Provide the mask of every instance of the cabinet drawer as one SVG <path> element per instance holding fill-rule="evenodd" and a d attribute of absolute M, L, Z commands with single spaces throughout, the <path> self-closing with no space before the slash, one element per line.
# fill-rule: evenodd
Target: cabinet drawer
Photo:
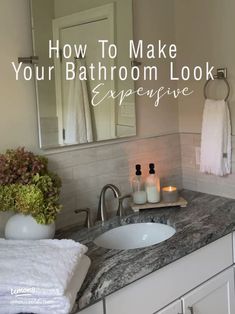
<path fill-rule="evenodd" d="M 139 314 L 151 314 L 159 310 L 168 304 L 177 299 L 189 291 L 223 270 L 233 264 L 232 241 L 232 233 L 204 247 L 157 271 L 141 279 L 111 295 L 106 298 L 106 310 L 107 314 L 128 314 L 132 313 Z"/>

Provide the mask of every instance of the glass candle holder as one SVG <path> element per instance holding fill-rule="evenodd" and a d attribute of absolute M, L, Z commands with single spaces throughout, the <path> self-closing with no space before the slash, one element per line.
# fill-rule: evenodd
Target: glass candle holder
<path fill-rule="evenodd" d="M 163 187 L 162 190 L 162 198 L 163 202 L 168 203 L 172 203 L 177 202 L 179 197 L 178 194 L 178 189 L 176 187 L 172 186 L 166 186 L 168 187 Z"/>

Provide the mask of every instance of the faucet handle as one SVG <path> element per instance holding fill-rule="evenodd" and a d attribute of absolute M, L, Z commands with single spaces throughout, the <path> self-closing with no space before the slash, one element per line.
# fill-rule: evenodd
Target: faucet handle
<path fill-rule="evenodd" d="M 118 206 L 117 216 L 122 217 L 124 216 L 124 210 L 125 212 L 123 205 L 123 201 L 128 198 L 130 198 L 133 196 L 130 194 L 126 194 L 122 196 L 121 196 L 118 198 L 119 202 L 119 208 Z"/>
<path fill-rule="evenodd" d="M 91 228 L 94 224 L 92 220 L 91 213 L 91 212 L 90 208 L 85 208 L 83 209 L 76 209 L 74 212 L 77 214 L 84 212 L 86 213 L 86 218 L 84 226 L 88 228 Z"/>

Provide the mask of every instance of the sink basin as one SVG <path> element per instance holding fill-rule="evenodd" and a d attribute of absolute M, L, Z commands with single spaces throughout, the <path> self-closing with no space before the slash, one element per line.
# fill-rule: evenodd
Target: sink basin
<path fill-rule="evenodd" d="M 130 224 L 118 227 L 110 230 L 104 233 L 95 239 L 94 243 L 98 246 L 109 249 L 120 249 L 120 250 L 141 248 L 153 245 L 164 241 L 168 239 L 174 235 L 176 231 L 174 228 L 168 225 L 157 223 L 138 223 L 134 224 Z"/>

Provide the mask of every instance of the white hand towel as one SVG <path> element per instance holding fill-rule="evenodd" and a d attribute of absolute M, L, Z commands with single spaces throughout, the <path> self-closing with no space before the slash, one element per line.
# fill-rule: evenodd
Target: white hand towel
<path fill-rule="evenodd" d="M 87 85 L 86 81 L 79 79 L 78 75 L 78 71 L 81 66 L 85 67 L 85 62 L 81 59 L 76 59 L 76 76 L 74 80 L 69 81 L 68 102 L 67 107 L 67 111 L 65 131 L 65 143 L 70 144 L 83 143 L 92 142 L 93 140 L 92 124 L 91 115 L 90 103 L 89 102 Z"/>
<path fill-rule="evenodd" d="M 84 255 L 81 260 L 79 264 L 76 268 L 75 272 L 67 289 L 65 295 L 61 296 L 53 297 L 54 296 L 48 297 L 26 296 L 22 296 L 15 294 L 8 296 L 4 296 L 0 297 L 0 314 L 28 313 L 29 312 L 39 314 L 67 314 L 71 312 L 73 308 L 76 299 L 77 293 L 80 289 L 83 282 L 85 278 L 91 262 L 89 258 Z"/>
<path fill-rule="evenodd" d="M 227 103 L 223 100 L 213 100 L 207 99 L 205 102 L 204 108 L 202 125 L 201 144 L 201 150 L 200 171 L 205 173 L 212 174 L 219 176 L 223 176 L 231 173 L 231 128 L 230 115 Z"/>
<path fill-rule="evenodd" d="M 86 253 L 87 247 L 79 243 L 72 240 L 50 240 L 28 241 L 20 241 L 0 239 L 0 301 L 2 296 L 9 295 L 14 291 L 25 289 L 26 293 L 28 291 L 31 296 L 43 297 L 44 296 L 63 296 L 69 284 L 77 266 L 81 260 L 82 256 Z"/>

